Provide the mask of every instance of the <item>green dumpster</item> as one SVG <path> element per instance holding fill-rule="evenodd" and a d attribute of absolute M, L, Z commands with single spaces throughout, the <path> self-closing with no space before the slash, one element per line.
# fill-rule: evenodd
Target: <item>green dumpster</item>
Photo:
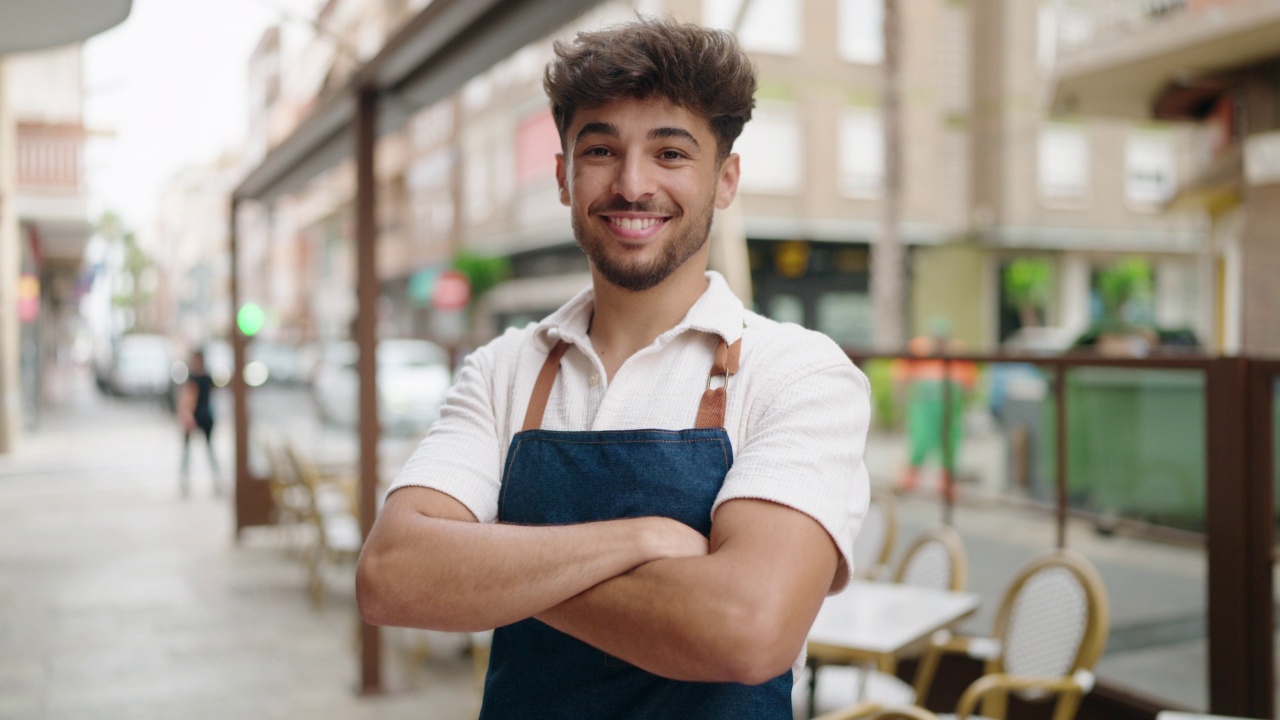
<path fill-rule="evenodd" d="M 1072 505 L 1108 516 L 1132 518 L 1195 531 L 1203 531 L 1205 486 L 1205 415 L 1203 374 L 1194 370 L 1136 370 L 1093 367 L 1072 369 L 1067 375 L 1067 403 L 1068 493 Z M 1052 477 L 1056 453 L 1051 443 L 1046 454 L 1047 472 Z M 1051 434 L 1054 425 L 1052 403 L 1046 403 L 1046 424 Z"/>

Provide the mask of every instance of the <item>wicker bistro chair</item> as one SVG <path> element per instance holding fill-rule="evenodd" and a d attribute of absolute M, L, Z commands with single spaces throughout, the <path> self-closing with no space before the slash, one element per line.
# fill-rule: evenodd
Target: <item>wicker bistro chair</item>
<path fill-rule="evenodd" d="M 344 563 L 354 563 L 361 549 L 362 537 L 352 501 L 353 481 L 343 484 L 342 479 L 322 475 L 313 464 L 291 445 L 286 445 L 284 451 L 290 465 L 306 489 L 306 520 L 314 529 L 314 542 L 304 558 L 308 573 L 308 586 L 315 609 L 323 608 L 325 596 L 325 575 L 327 568 Z"/>
<path fill-rule="evenodd" d="M 812 653 L 809 673 L 817 672 L 817 681 L 814 710 L 826 710 L 846 705 L 856 699 L 879 706 L 890 705 L 908 706 L 917 699 L 914 688 L 894 675 L 891 667 L 876 669 L 843 665 L 826 658 L 815 648 Z M 967 579 L 967 559 L 962 538 L 949 526 L 938 526 L 917 536 L 907 548 L 893 576 L 894 582 L 957 592 L 964 590 Z M 914 657 L 920 653 L 918 648 L 905 654 Z M 807 692 L 807 682 L 796 683 Z M 798 697 L 793 704 L 799 705 Z"/>
<path fill-rule="evenodd" d="M 897 500 L 891 492 L 876 489 L 871 492 L 870 503 L 860 531 L 853 544 L 854 577 L 875 580 L 884 575 L 895 543 L 897 530 Z"/>
<path fill-rule="evenodd" d="M 967 557 L 962 538 L 950 526 L 940 525 L 917 536 L 905 552 L 893 577 L 894 582 L 910 585 L 956 591 L 964 591 L 967 581 Z"/>
<path fill-rule="evenodd" d="M 1083 695 L 1091 690 L 1094 682 L 1093 668 L 1103 650 L 1109 628 L 1108 603 L 1104 585 L 1094 566 L 1080 554 L 1067 550 L 1054 550 L 1037 556 L 1021 570 L 1003 596 L 991 638 L 965 638 L 939 632 L 925 653 L 917 675 L 915 689 L 919 698 L 926 698 L 942 654 L 961 653 L 986 661 L 985 674 L 971 685 L 960 698 L 956 718 L 971 718 L 981 702 L 982 717 L 1005 720 L 1009 693 L 1028 700 L 1057 700 L 1052 720 L 1073 719 Z"/>
<path fill-rule="evenodd" d="M 938 716 L 931 712 L 917 706 L 907 705 L 868 713 L 850 709 L 836 711 L 819 716 L 813 720 L 941 720 Z"/>
<path fill-rule="evenodd" d="M 310 511 L 310 491 L 302 481 L 286 454 L 283 442 L 273 438 L 267 438 L 260 444 L 267 459 L 270 470 L 267 481 L 273 505 L 271 521 L 280 529 L 285 548 L 290 551 L 300 550 L 305 539 Z"/>

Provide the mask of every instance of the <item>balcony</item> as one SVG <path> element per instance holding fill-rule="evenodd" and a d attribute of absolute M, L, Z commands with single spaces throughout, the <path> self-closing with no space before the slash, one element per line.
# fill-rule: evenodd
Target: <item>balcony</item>
<path fill-rule="evenodd" d="M 19 123 L 17 130 L 17 181 L 19 192 L 26 193 L 80 194 L 83 190 L 85 129 L 78 125 L 55 125 Z"/>
<path fill-rule="evenodd" d="M 1280 3 L 1273 0 L 1126 0 L 1119 2 L 1095 1 L 1071 11 L 1060 20 L 1062 55 L 1057 67 L 1052 103 L 1056 112 L 1148 119 L 1167 96 L 1204 82 L 1217 83 L 1221 77 L 1256 65 L 1280 53 Z"/>
<path fill-rule="evenodd" d="M 20 123 L 17 128 L 17 148 L 16 159 L 17 191 L 15 205 L 20 220 L 33 231 L 44 258 L 52 261 L 78 263 L 88 238 L 87 201 L 84 180 L 84 149 L 85 131 L 82 126 Z"/>

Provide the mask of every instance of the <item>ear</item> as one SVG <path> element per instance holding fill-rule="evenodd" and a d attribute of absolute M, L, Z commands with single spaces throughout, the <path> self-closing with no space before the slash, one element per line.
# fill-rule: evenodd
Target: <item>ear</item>
<path fill-rule="evenodd" d="M 730 205 L 736 196 L 740 175 L 740 159 L 738 154 L 734 153 L 729 155 L 722 163 L 718 171 L 716 190 L 716 208 L 725 209 Z"/>
<path fill-rule="evenodd" d="M 555 157 L 556 159 L 556 176 L 559 189 L 560 202 L 566 206 L 570 206 L 570 195 L 568 190 L 566 160 L 563 153 L 557 153 Z"/>

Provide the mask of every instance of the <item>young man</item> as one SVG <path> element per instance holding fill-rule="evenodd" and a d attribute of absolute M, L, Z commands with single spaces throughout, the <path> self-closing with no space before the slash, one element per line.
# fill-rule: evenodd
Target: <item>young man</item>
<path fill-rule="evenodd" d="M 462 631 L 495 628 L 481 718 L 791 718 L 791 682 L 808 631 L 825 595 L 847 583 L 851 546 L 869 498 L 862 455 L 869 418 L 868 381 L 828 338 L 792 325 L 780 325 L 746 310 L 718 274 L 705 272 L 712 212 L 734 200 L 740 159 L 729 150 L 754 107 L 755 71 L 729 34 L 667 21 L 643 20 L 560 44 L 544 78 L 564 148 L 556 163 L 562 201 L 570 208 L 574 235 L 590 259 L 594 285 L 537 325 L 509 331 L 469 357 L 438 421 L 397 478 L 362 556 L 357 579 L 361 612 L 370 623 Z"/>

